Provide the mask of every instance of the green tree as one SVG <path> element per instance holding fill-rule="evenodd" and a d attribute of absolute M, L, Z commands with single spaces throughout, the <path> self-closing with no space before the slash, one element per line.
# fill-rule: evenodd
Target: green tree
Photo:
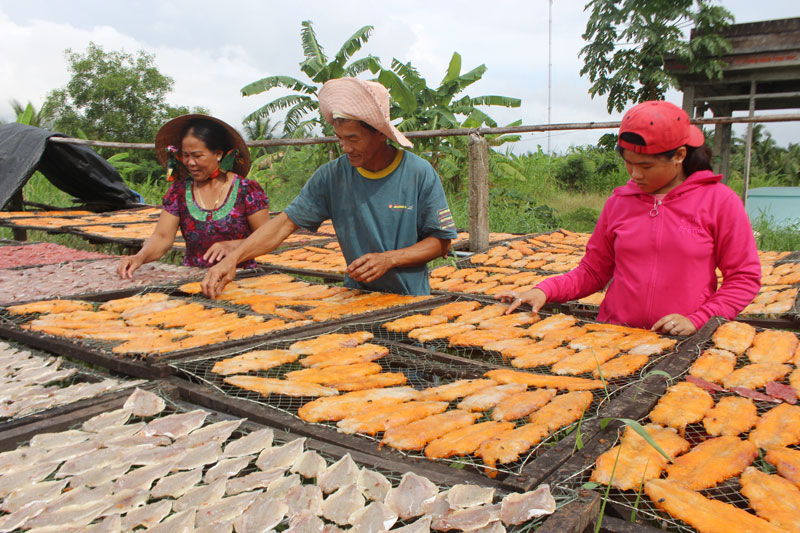
<path fill-rule="evenodd" d="M 371 64 L 372 72 L 378 74 L 378 81 L 388 88 L 393 99 L 390 110 L 391 119 L 401 118 L 398 128 L 402 131 L 449 129 L 465 127 L 476 128 L 483 126 L 496 127 L 497 122 L 477 106 L 520 107 L 521 99 L 494 95 L 472 97 L 462 94 L 469 86 L 481 79 L 488 68 L 482 64 L 462 74 L 462 59 L 460 53 L 454 52 L 442 81 L 437 88 L 428 87 L 428 83 L 410 63 L 402 63 L 393 58 L 390 69 L 381 68 L 377 62 Z M 459 190 L 463 182 L 461 174 L 465 168 L 467 144 L 465 140 L 454 137 L 415 138 L 415 149 L 428 157 L 432 165 L 438 170 L 448 188 L 452 190 Z M 490 138 L 491 146 L 498 146 L 506 142 L 519 140 L 519 136 L 504 136 Z M 449 179 L 453 180 L 452 184 L 447 183 Z"/>
<path fill-rule="evenodd" d="M 733 15 L 722 6 L 714 5 L 712 0 L 590 0 L 585 8 L 592 11 L 582 38 L 589 43 L 579 52 L 585 62 L 580 75 L 587 75 L 592 84 L 589 91 L 591 96 L 606 95 L 608 112 L 624 110 L 628 103 L 662 99 L 668 88 L 677 86 L 675 79 L 664 70 L 664 61 L 669 55 L 688 67 L 688 72 L 705 74 L 709 79 L 720 77 L 724 64 L 720 56 L 731 49 L 730 44 L 719 32 L 733 22 Z M 684 39 L 684 28 L 694 26 L 695 38 L 690 41 Z"/>
<path fill-rule="evenodd" d="M 172 118 L 189 112 L 208 113 L 204 108 L 172 107 L 164 100 L 173 86 L 173 79 L 160 73 L 154 63 L 154 56 L 140 50 L 135 56 L 121 51 L 107 51 L 91 42 L 83 55 L 67 48 L 65 55 L 71 75 L 70 81 L 63 87 L 49 92 L 40 115 L 52 124 L 52 129 L 75 137 L 118 142 L 153 142 L 156 133 L 162 124 Z M 125 164 L 137 166 L 136 170 L 126 167 L 127 176 L 133 181 L 140 181 L 163 172 L 153 153 L 148 151 L 132 151 Z M 97 151 L 106 157 L 116 152 L 108 148 Z"/>
<path fill-rule="evenodd" d="M 300 70 L 310 79 L 311 84 L 290 76 L 269 76 L 249 84 L 240 90 L 243 96 L 249 96 L 266 92 L 274 88 L 285 88 L 299 93 L 279 97 L 256 110 L 245 118 L 247 122 L 287 109 L 284 121 L 284 133 L 288 136 L 306 135 L 311 128 L 321 125 L 326 133 L 333 132 L 317 113 L 318 109 L 317 91 L 328 80 L 348 76 L 354 77 L 367 70 L 368 66 L 378 60 L 370 56 L 349 62 L 351 58 L 366 43 L 373 31 L 373 26 L 364 26 L 347 39 L 333 58 L 328 58 L 313 29 L 312 22 L 307 20 L 301 23 L 301 37 L 304 59 L 300 64 Z"/>
<path fill-rule="evenodd" d="M 28 125 L 47 129 L 51 126 L 46 118 L 43 114 L 41 108 L 37 111 L 30 101 L 25 105 L 15 99 L 9 100 L 9 102 L 16 117 L 16 122 Z"/>

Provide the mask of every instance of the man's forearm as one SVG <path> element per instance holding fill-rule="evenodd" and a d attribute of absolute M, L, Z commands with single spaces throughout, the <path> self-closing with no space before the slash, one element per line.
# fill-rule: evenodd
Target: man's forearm
<path fill-rule="evenodd" d="M 270 252 L 279 246 L 297 227 L 286 214 L 282 212 L 268 222 L 261 226 L 246 239 L 243 240 L 230 254 L 236 258 L 237 264 Z"/>
<path fill-rule="evenodd" d="M 401 249 L 385 252 L 390 256 L 392 268 L 399 268 L 423 265 L 436 258 L 445 256 L 449 249 L 451 240 L 445 239 L 439 239 L 435 237 L 428 237 L 409 247 Z"/>

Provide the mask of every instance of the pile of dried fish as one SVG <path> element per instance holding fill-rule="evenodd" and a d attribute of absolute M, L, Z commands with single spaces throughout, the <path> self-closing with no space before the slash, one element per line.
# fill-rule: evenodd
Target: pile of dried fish
<path fill-rule="evenodd" d="M 686 380 L 671 386 L 650 413 L 644 429 L 671 459 L 667 459 L 628 427 L 619 445 L 601 455 L 592 474 L 593 481 L 611 485 L 623 491 L 643 488 L 656 507 L 702 531 L 744 530 L 773 531 L 800 530 L 800 450 L 800 406 L 795 405 L 800 394 L 800 343 L 795 333 L 775 330 L 758 331 L 745 323 L 726 322 L 712 335 L 714 347 L 704 351 L 691 368 Z M 723 484 L 735 487 L 737 497 L 748 503 L 754 514 L 700 492 Z M 755 467 L 759 455 L 771 465 L 769 473 Z"/>
<path fill-rule="evenodd" d="M 198 410 L 161 416 L 166 403 L 154 394 L 137 390 L 120 409 L 104 413 L 84 422 L 79 429 L 35 436 L 28 445 L 0 454 L 0 509 L 8 513 L 0 517 L 0 531 L 23 530 L 70 532 L 120 531 L 143 527 L 155 532 L 176 531 L 250 532 L 289 527 L 286 531 L 339 531 L 350 525 L 353 532 L 382 531 L 475 530 L 504 531 L 503 525 L 516 525 L 555 511 L 556 505 L 546 485 L 527 493 L 496 497 L 494 489 L 462 484 L 443 491 L 425 477 L 407 472 L 395 487 L 382 473 L 358 466 L 348 454 L 332 464 L 315 451 L 306 448 L 304 437 L 282 444 L 273 443 L 272 429 L 261 429 L 240 437 L 241 418 L 206 424 L 207 412 Z"/>
<path fill-rule="evenodd" d="M 5 304 L 39 299 L 52 298 L 136 288 L 157 284 L 175 283 L 191 279 L 196 279 L 204 275 L 203 269 L 154 262 L 146 264 L 136 271 L 132 280 L 122 280 L 117 273 L 118 260 L 114 258 L 94 261 L 80 261 L 55 264 L 16 270 L 0 270 L 0 302 Z"/>
<path fill-rule="evenodd" d="M 42 242 L 16 246 L 5 246 L 0 249 L 0 268 L 14 268 L 24 266 L 41 265 L 88 259 L 106 259 L 112 257 L 102 253 L 74 249 L 54 243 Z"/>
<path fill-rule="evenodd" d="M 134 384 L 109 378 L 98 382 L 82 382 L 70 384 L 68 380 L 77 372 L 77 368 L 60 368 L 61 358 L 52 357 L 46 358 L 34 355 L 27 351 L 18 350 L 0 340 L 0 420 L 19 418 L 51 408 L 98 396 L 104 393 L 128 387 Z"/>

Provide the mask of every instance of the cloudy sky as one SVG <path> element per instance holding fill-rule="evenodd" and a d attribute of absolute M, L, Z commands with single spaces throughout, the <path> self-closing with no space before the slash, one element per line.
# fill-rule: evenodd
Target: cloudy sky
<path fill-rule="evenodd" d="M 7 121 L 14 119 L 9 100 L 30 101 L 39 108 L 50 90 L 64 86 L 69 78 L 64 53 L 67 48 L 83 53 L 90 41 L 107 49 L 133 53 L 142 49 L 154 55 L 159 71 L 175 79 L 174 91 L 167 97 L 171 104 L 203 107 L 238 128 L 244 116 L 281 94 L 278 90 L 245 98 L 238 92 L 244 85 L 268 75 L 290 75 L 306 80 L 297 65 L 302 60 L 300 22 L 311 19 L 319 40 L 330 57 L 360 26 L 373 25 L 376 31 L 357 57 L 370 52 L 388 65 L 393 57 L 416 66 L 432 87 L 438 85 L 454 51 L 461 53 L 463 72 L 485 63 L 489 71 L 467 91 L 471 96 L 497 94 L 522 98 L 521 108 L 487 110 L 501 125 L 520 119 L 525 124 L 547 124 L 548 0 L 443 1 L 305 0 L 296 3 L 267 0 L 232 0 L 225 2 L 166 0 L 107 1 L 0 0 L 0 119 Z M 617 120 L 620 116 L 606 113 L 605 98 L 591 99 L 587 92 L 590 83 L 579 74 L 582 63 L 578 55 L 588 14 L 582 10 L 587 0 L 554 0 L 552 11 L 552 86 L 551 123 Z M 798 0 L 725 0 L 720 2 L 733 13 L 738 23 L 800 16 Z M 551 134 L 551 148 L 558 152 L 571 146 L 594 142 L 602 131 L 588 132 L 558 132 Z M 767 126 L 781 146 L 800 140 L 800 124 L 794 123 Z M 547 146 L 546 133 L 526 134 L 516 150 L 525 151 Z M 680 105 L 680 95 L 672 92 L 668 98 Z"/>

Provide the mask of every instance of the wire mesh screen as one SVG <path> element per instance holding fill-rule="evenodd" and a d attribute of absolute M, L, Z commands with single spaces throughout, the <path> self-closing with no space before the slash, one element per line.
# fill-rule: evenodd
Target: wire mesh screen
<path fill-rule="evenodd" d="M 234 441 L 266 428 L 217 411 L 201 409 L 207 413 L 200 426 L 188 435 L 190 438 L 193 432 L 207 430 L 212 426 L 221 422 L 241 420 L 240 424 L 226 437 L 228 429 L 220 428 L 221 436 L 212 433 L 207 436 L 207 440 L 198 447 L 216 441 L 223 450 Z M 222 479 L 226 485 L 227 498 L 232 498 L 238 493 L 228 489 L 228 485 L 247 476 L 261 471 L 257 464 L 258 451 L 242 456 L 244 466 L 235 471 L 231 470 L 218 477 L 211 471 L 220 463 L 212 458 L 206 459 L 200 467 L 202 481 L 197 481 L 194 486 L 199 488 L 210 485 L 216 479 Z M 154 416 L 143 416 L 131 415 L 124 424 L 132 427 L 153 422 L 168 416 L 186 413 L 197 410 L 197 406 L 176 398 L 174 389 L 163 388 L 160 383 L 154 383 L 148 388 L 164 401 L 165 407 L 162 411 Z M 324 461 L 324 467 L 329 467 L 343 457 L 348 450 L 327 445 L 319 447 L 304 438 L 303 450 L 316 452 Z M 378 467 L 365 460 L 361 460 L 357 466 L 359 470 L 375 472 L 383 475 L 392 487 L 397 487 L 407 471 L 391 469 L 387 466 Z M 272 427 L 272 447 L 281 446 L 297 440 L 297 436 Z M 516 533 L 526 533 L 535 530 L 546 517 L 528 521 L 518 526 L 508 526 L 507 530 Z M 290 520 L 289 515 L 294 512 L 311 510 L 303 506 L 286 514 L 280 523 L 276 526 L 276 530 L 282 530 L 289 526 Z M 151 490 L 144 503 L 151 504 L 164 501 L 166 497 Z M 80 432 L 92 432 L 83 426 L 83 420 L 73 425 L 67 432 L 73 437 Z M 318 485 L 319 477 L 299 477 L 298 485 Z M 418 518 L 414 517 L 406 520 L 400 519 L 390 528 L 395 530 L 415 522 Z M 572 500 L 569 495 L 555 494 L 558 508 Z M 452 488 L 451 484 L 439 482 L 435 484 L 441 493 Z M 285 466 L 279 475 L 285 477 L 290 476 L 293 471 L 289 466 Z M 261 485 L 243 490 L 254 490 L 260 488 L 266 491 L 271 490 L 271 485 Z M 493 503 L 500 503 L 504 497 L 504 493 L 496 492 Z M 172 511 L 167 511 L 161 522 L 178 512 L 174 507 Z M 30 441 L 19 446 L 40 446 L 43 444 Z M 153 487 L 158 487 L 163 477 L 151 480 Z M 195 527 L 203 525 L 199 520 L 211 517 L 201 517 L 199 512 Z M 51 473 L 44 481 L 56 481 L 55 474 Z M 123 527 L 132 529 L 136 524 L 124 526 L 127 515 L 122 517 Z M 112 478 L 118 484 L 122 478 L 121 474 Z M 171 446 L 161 442 L 160 448 L 165 450 Z M 223 530 L 224 523 L 210 525 Z M 322 518 L 325 510 L 319 509 L 316 514 Z M 112 463 L 105 468 L 112 470 L 116 463 Z M 183 467 L 179 467 L 178 471 L 189 472 Z M 95 520 L 95 523 L 102 521 L 102 517 Z M 287 500 L 290 510 L 293 505 Z M 0 511 L 0 518 L 6 514 Z M 128 473 L 136 471 L 129 468 Z M 157 462 L 148 468 L 157 466 Z M 326 522 L 332 522 L 326 516 Z M 176 461 L 173 456 L 169 461 Z M 116 509 L 125 508 L 119 505 Z M 207 503 L 217 503 L 213 500 Z M 61 495 L 68 494 L 68 490 Z M 124 510 L 117 512 L 124 514 Z M 120 429 L 120 424 L 115 428 Z M 228 501 L 234 502 L 235 498 Z M 170 498 L 174 495 L 168 494 Z M 174 471 L 169 473 L 174 475 Z"/>
<path fill-rule="evenodd" d="M 123 378 L 115 378 L 72 363 L 52 354 L 35 350 L 20 344 L 0 340 L 0 370 L 5 378 L 3 399 L 0 403 L 0 428 L 5 423 L 18 420 L 56 408 L 62 407 L 79 401 L 95 398 L 107 393 L 126 389 L 142 383 L 141 381 L 130 381 Z M 104 382 L 102 386 L 87 388 L 87 386 Z"/>
<path fill-rule="evenodd" d="M 694 532 L 695 528 L 657 508 L 644 491 L 629 490 L 625 491 L 611 486 L 608 493 L 608 503 L 630 512 L 632 516 L 642 517 L 650 521 L 657 527 L 671 531 Z M 755 514 L 748 499 L 743 494 L 739 475 L 734 475 L 712 487 L 697 491 L 707 498 L 726 503 Z M 720 435 L 710 435 L 703 421 L 687 424 L 680 435 L 691 445 L 691 449 L 683 454 L 690 453 L 696 446 Z M 556 481 L 561 491 L 577 490 L 582 487 L 593 488 L 597 485 L 589 481 L 594 465 L 590 465 L 586 469 L 576 472 L 567 479 Z M 764 449 L 760 451 L 750 466 L 768 474 L 776 474 L 776 467 L 766 461 Z M 771 400 L 765 394 L 764 399 L 756 398 L 752 399 L 759 417 L 779 404 L 780 400 Z M 716 405 L 724 398 L 741 396 L 727 390 L 707 390 Z M 752 363 L 745 352 L 737 356 L 734 371 Z M 694 349 L 696 354 L 701 354 L 704 350 L 715 347 L 713 340 L 710 339 L 697 344 Z M 681 381 L 690 374 L 691 369 L 687 369 L 684 373 L 673 377 L 672 384 Z M 747 440 L 754 426 L 738 434 L 739 439 Z M 639 420 L 640 425 L 650 424 L 651 421 L 647 415 Z M 800 445 L 795 444 L 787 447 L 800 451 Z M 614 445 L 620 444 L 621 434 L 620 430 Z M 779 383 L 788 385 L 788 378 L 784 377 Z M 757 332 L 766 331 L 761 328 L 756 328 Z"/>
<path fill-rule="evenodd" d="M 390 332 L 381 326 L 385 320 L 349 324 L 336 329 L 335 333 L 352 333 L 358 331 L 368 331 L 375 336 L 369 342 L 384 345 L 390 353 L 377 361 L 385 372 L 402 372 L 407 378 L 407 384 L 419 390 L 450 383 L 459 379 L 479 378 L 488 370 L 510 366 L 501 356 L 478 349 L 442 352 L 446 347 L 426 344 L 408 345 L 410 340 L 405 334 Z M 255 349 L 286 349 L 299 338 L 290 340 L 275 341 L 253 346 L 223 355 L 182 360 L 171 365 L 186 375 L 190 380 L 207 385 L 227 396 L 252 402 L 275 409 L 296 417 L 298 410 L 313 398 L 295 398 L 274 394 L 264 397 L 259 393 L 226 384 L 222 376 L 211 371 L 216 362 Z M 623 388 L 639 381 L 640 375 L 657 362 L 658 357 L 654 357 L 640 373 L 632 377 L 608 382 L 606 388 L 592 391 L 593 400 L 581 419 L 558 430 L 524 453 L 517 460 L 495 467 L 496 471 L 505 474 L 519 474 L 524 466 L 573 431 L 579 430 L 581 422 L 596 416 L 601 407 Z M 492 471 L 476 456 L 466 456 L 455 459 L 439 459 L 444 462 L 459 463 L 477 471 Z M 254 374 L 262 377 L 280 378 L 288 372 L 302 368 L 299 363 L 290 363 Z M 423 452 L 402 452 L 411 457 L 424 458 Z M 491 420 L 488 410 L 475 423 Z M 359 436 L 376 443 L 381 439 L 365 435 Z M 335 423 L 321 423 L 334 431 Z M 418 311 L 409 311 L 398 316 L 408 316 Z M 517 427 L 521 426 L 527 418 L 517 421 Z M 449 408 L 455 408 L 455 401 Z"/>

